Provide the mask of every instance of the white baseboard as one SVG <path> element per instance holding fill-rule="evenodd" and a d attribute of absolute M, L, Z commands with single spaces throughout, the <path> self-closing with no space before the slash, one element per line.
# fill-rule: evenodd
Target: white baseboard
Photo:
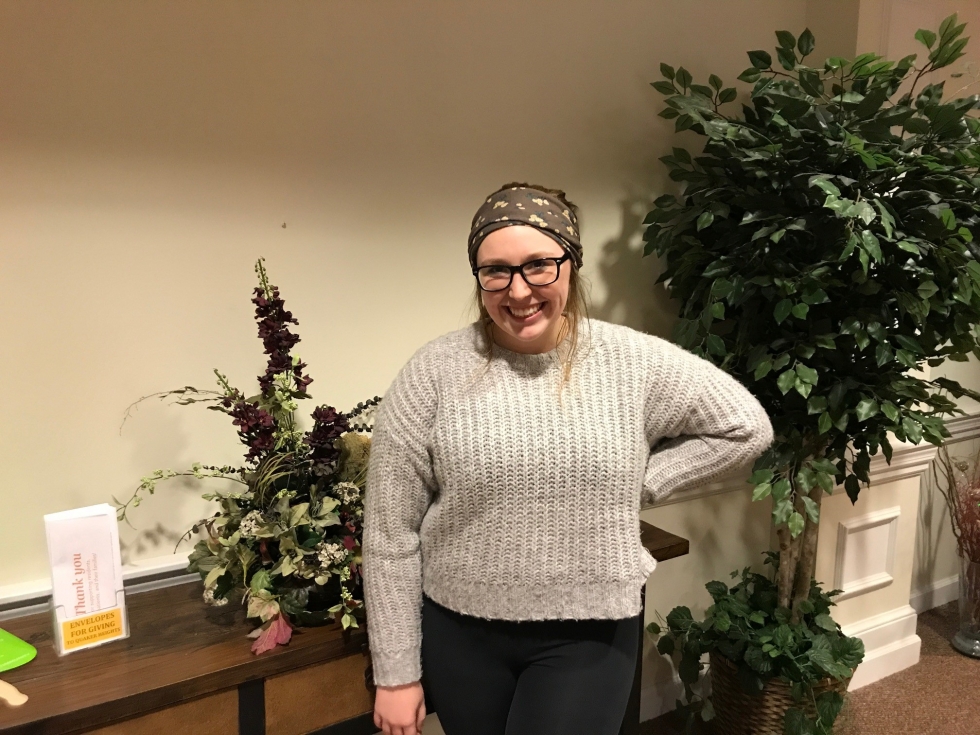
<path fill-rule="evenodd" d="M 921 641 L 916 633 L 917 611 L 908 605 L 842 628 L 846 635 L 860 637 L 865 645 L 865 658 L 855 672 L 848 690 L 853 691 L 919 663 Z"/>
<path fill-rule="evenodd" d="M 959 596 L 959 579 L 958 574 L 944 579 L 937 580 L 930 585 L 913 591 L 910 598 L 910 606 L 919 614 L 948 603 L 957 600 Z"/>

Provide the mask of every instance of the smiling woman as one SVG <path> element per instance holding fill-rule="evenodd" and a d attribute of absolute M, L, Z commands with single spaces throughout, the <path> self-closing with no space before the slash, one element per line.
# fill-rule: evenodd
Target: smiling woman
<path fill-rule="evenodd" d="M 475 215 L 469 243 L 470 260 L 475 272 L 488 265 L 523 265 L 524 278 L 514 278 L 512 267 L 508 287 L 501 289 L 478 274 L 474 297 L 486 335 L 486 360 L 491 361 L 494 344 L 517 353 L 541 353 L 550 351 L 567 338 L 568 344 L 563 356 L 562 386 L 570 379 L 571 366 L 577 352 L 580 323 L 588 323 L 588 309 L 580 274 L 582 260 L 578 229 L 578 210 L 562 190 L 515 182 L 506 185 L 491 194 Z M 555 278 L 536 277 L 535 268 Z M 553 266 L 539 262 L 543 258 L 552 259 Z"/>
<path fill-rule="evenodd" d="M 487 196 L 474 217 L 467 247 L 482 320 L 428 342 L 405 364 L 386 394 L 375 420 L 365 499 L 362 566 L 376 696 L 375 725 L 387 735 L 418 735 L 425 712 L 423 685 L 447 735 L 549 735 L 575 733 L 614 735 L 621 726 L 638 656 L 642 588 L 656 564 L 639 536 L 639 507 L 748 463 L 773 440 L 764 409 L 743 386 L 711 363 L 657 337 L 588 317 L 578 278 L 583 255 L 574 208 L 561 191 L 513 183 Z M 574 392 L 562 402 L 574 363 Z"/>

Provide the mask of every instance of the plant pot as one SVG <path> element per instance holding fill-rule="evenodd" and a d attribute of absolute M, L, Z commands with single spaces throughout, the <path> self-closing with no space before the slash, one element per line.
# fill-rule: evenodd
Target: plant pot
<path fill-rule="evenodd" d="M 970 561 L 967 557 L 962 557 L 959 584 L 959 628 L 952 640 L 953 647 L 958 651 L 972 657 L 980 658 L 980 563 Z"/>
<path fill-rule="evenodd" d="M 796 703 L 792 697 L 790 684 L 780 679 L 772 679 L 766 682 L 760 694 L 747 693 L 738 682 L 737 667 L 730 659 L 713 652 L 710 656 L 711 697 L 715 713 L 715 730 L 726 735 L 778 735 L 783 733 L 785 712 L 792 707 L 800 707 L 811 717 L 815 717 L 815 711 L 812 701 Z M 837 691 L 844 696 L 850 679 L 839 681 L 828 677 L 813 686 L 814 697 L 827 691 Z"/>

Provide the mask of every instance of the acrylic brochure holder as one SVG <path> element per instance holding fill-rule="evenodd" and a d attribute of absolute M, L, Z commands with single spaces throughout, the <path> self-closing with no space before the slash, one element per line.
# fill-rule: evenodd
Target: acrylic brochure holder
<path fill-rule="evenodd" d="M 47 515 L 44 518 L 52 580 L 52 611 L 55 648 L 59 656 L 128 637 L 129 630 L 121 568 L 121 559 L 115 508 L 106 503 Z"/>

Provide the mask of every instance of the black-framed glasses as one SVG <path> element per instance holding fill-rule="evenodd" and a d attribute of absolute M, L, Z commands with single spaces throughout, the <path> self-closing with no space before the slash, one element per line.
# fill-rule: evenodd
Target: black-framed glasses
<path fill-rule="evenodd" d="M 566 252 L 563 256 L 538 258 L 520 265 L 496 264 L 473 268 L 473 273 L 476 277 L 480 288 L 485 291 L 500 291 L 509 288 L 514 274 L 519 272 L 527 283 L 532 286 L 541 286 L 551 284 L 559 278 L 561 264 L 571 257 Z"/>

